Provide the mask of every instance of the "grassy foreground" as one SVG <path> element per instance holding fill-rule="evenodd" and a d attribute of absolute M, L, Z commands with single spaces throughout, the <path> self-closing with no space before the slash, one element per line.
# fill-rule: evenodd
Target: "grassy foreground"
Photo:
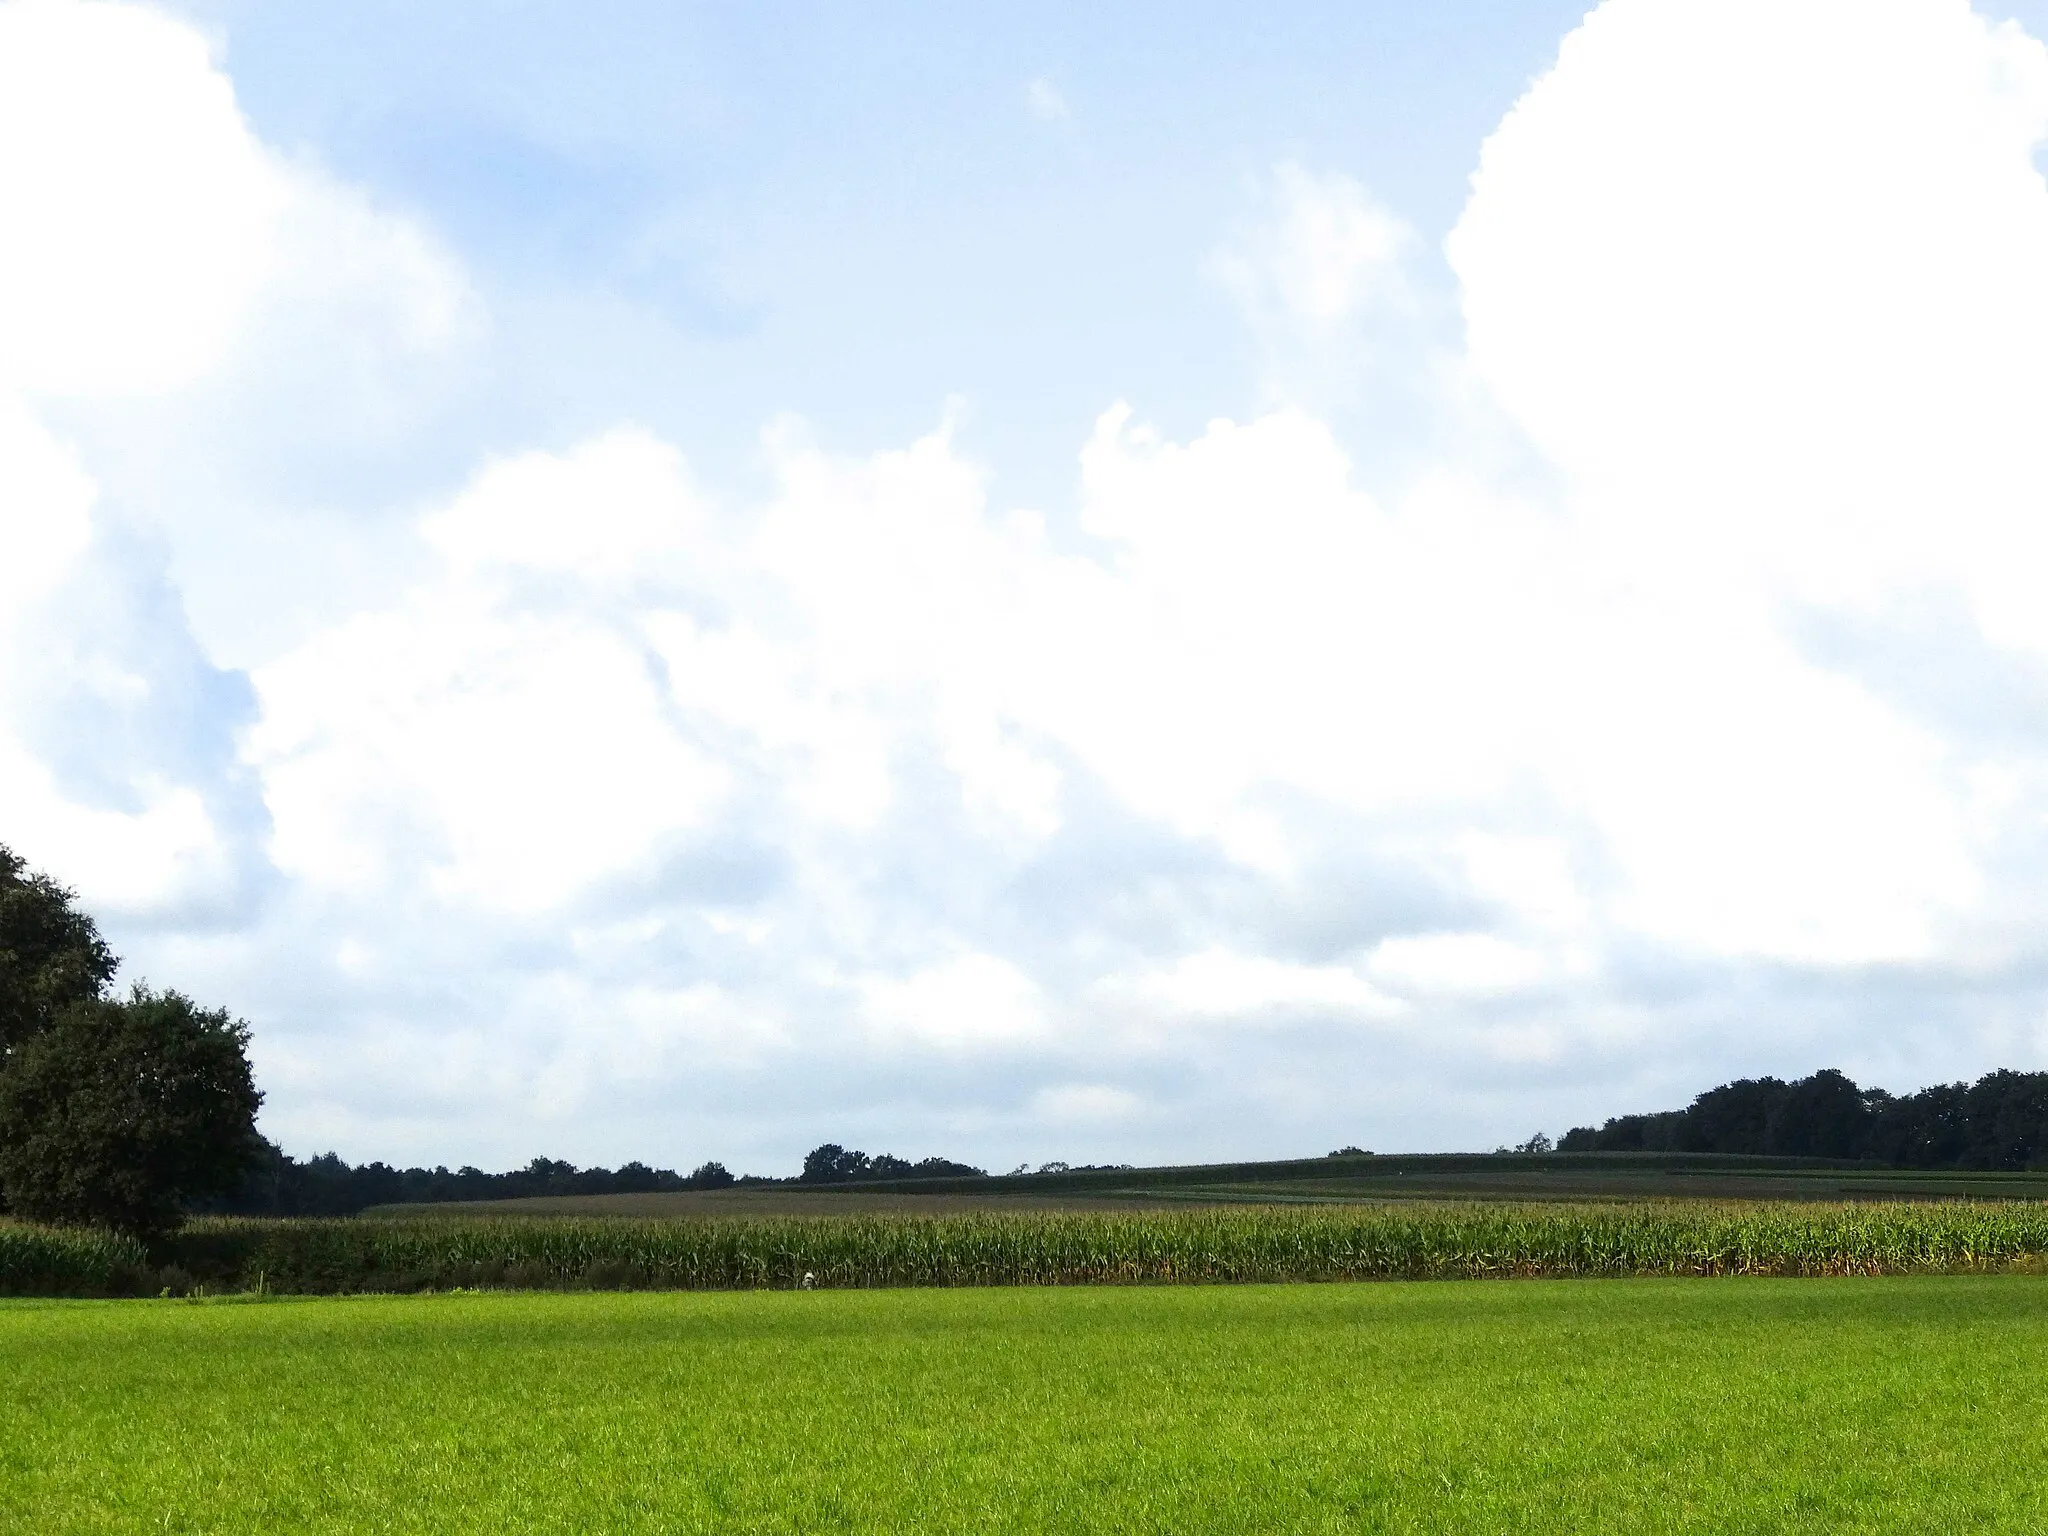
<path fill-rule="evenodd" d="M 24 1531 L 726 1532 L 731 1531 L 2039 1531 L 2048 1523 L 2048 1281 L 2024 1277 L 607 1295 L 457 1295 L 256 1302 L 12 1302 L 0 1311 L 0 1528 Z"/>

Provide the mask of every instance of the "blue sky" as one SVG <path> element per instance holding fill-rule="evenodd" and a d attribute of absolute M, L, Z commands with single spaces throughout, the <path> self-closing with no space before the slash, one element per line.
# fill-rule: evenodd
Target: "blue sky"
<path fill-rule="evenodd" d="M 82 890 L 129 966 L 250 1018 L 269 1132 L 294 1151 L 498 1166 L 547 1155 L 786 1170 L 819 1140 L 999 1165 L 1480 1146 L 1669 1103 L 1731 1076 L 1837 1066 L 1899 1090 L 2048 1054 L 2048 707 L 2043 464 L 2048 5 L 1979 12 L 1953 0 L 1610 0 L 1604 5 L 989 8 L 0 4 L 0 537 L 0 838 Z"/>
<path fill-rule="evenodd" d="M 1249 337 L 1202 258 L 1246 212 L 1247 186 L 1281 160 L 1345 168 L 1434 243 L 1457 217 L 1476 145 L 1551 55 L 1578 5 L 1283 7 L 1254 17 L 1230 7 L 997 7 L 949 14 L 936 7 L 663 6 L 451 8 L 222 6 L 190 12 L 216 33 L 252 125 L 433 226 L 491 295 L 502 342 L 528 359 L 495 380 L 477 434 L 502 446 L 597 428 L 624 414 L 656 426 L 711 471 L 743 473 L 761 421 L 794 410 L 846 448 L 914 436 L 956 395 L 969 407 L 964 434 L 1015 498 L 1049 504 L 1072 496 L 1072 448 L 1107 400 L 1127 396 L 1176 433 L 1254 405 Z"/>

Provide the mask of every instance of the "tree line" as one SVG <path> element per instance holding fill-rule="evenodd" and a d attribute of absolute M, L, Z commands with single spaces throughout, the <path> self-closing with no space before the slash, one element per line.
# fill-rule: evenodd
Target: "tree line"
<path fill-rule="evenodd" d="M 808 1184 L 833 1184 L 864 1180 L 892 1180 L 926 1178 L 986 1177 L 986 1170 L 934 1156 L 914 1162 L 886 1153 L 873 1156 L 826 1142 L 808 1153 L 796 1182 Z"/>
<path fill-rule="evenodd" d="M 374 1206 L 427 1202 L 500 1200 L 543 1196 L 623 1194 L 712 1189 L 763 1181 L 737 1178 L 717 1161 L 706 1162 L 687 1175 L 633 1161 L 614 1169 L 597 1166 L 582 1168 L 564 1160 L 536 1157 L 523 1168 L 493 1174 L 469 1165 L 452 1171 L 445 1166 L 397 1168 L 378 1160 L 353 1166 L 332 1151 L 299 1161 L 265 1139 L 237 1189 L 199 1204 L 207 1213 L 288 1216 L 348 1216 Z"/>
<path fill-rule="evenodd" d="M 883 1153 L 874 1156 L 828 1143 L 811 1151 L 795 1179 L 733 1174 L 721 1162 L 707 1161 L 688 1174 L 632 1161 L 613 1169 L 538 1157 L 522 1168 L 494 1174 L 469 1165 L 452 1171 L 445 1166 L 396 1168 L 378 1160 L 353 1166 L 331 1151 L 299 1161 L 264 1139 L 238 1188 L 199 1203 L 208 1213 L 287 1216 L 350 1215 L 371 1207 L 412 1203 L 501 1200 L 545 1196 L 632 1194 L 794 1184 L 836 1184 L 858 1180 L 985 1176 L 984 1170 L 935 1156 L 913 1161 Z"/>
<path fill-rule="evenodd" d="M 2019 1170 L 2048 1166 L 2048 1074 L 1998 1070 L 1969 1083 L 1937 1084 L 1903 1096 L 1860 1086 L 1840 1070 L 1829 1069 L 1789 1082 L 1772 1077 L 1738 1080 L 1703 1092 L 1685 1109 L 1610 1118 L 1601 1127 L 1575 1127 L 1558 1142 L 1558 1151 L 1646 1151 L 1751 1154 L 1869 1160 L 1900 1167 L 1982 1170 Z"/>

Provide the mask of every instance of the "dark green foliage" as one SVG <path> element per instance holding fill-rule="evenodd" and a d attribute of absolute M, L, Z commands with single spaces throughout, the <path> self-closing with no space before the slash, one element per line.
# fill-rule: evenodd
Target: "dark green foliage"
<path fill-rule="evenodd" d="M 1838 1158 L 1856 1158 L 1864 1152 L 1870 1107 L 1859 1087 L 1842 1073 L 1832 1068 L 1787 1085 L 1766 1129 L 1766 1139 L 1778 1155 Z"/>
<path fill-rule="evenodd" d="M 258 1147 L 252 1121 L 263 1096 L 255 1089 L 246 1053 L 248 1028 L 221 1010 L 202 1010 L 182 994 L 135 989 L 127 999 L 76 1002 L 14 1051 L 0 1079 L 0 1176 L 13 1211 L 30 1219 L 68 1225 L 101 1226 L 149 1238 L 176 1228 L 186 1202 L 238 1187 Z"/>
<path fill-rule="evenodd" d="M 1573 1128 L 1559 1141 L 1556 1150 L 1563 1152 L 1597 1151 L 1662 1152 L 1676 1150 L 1682 1111 L 1629 1115 L 1610 1119 L 1597 1132 L 1591 1128 Z"/>
<path fill-rule="evenodd" d="M 524 1168 L 493 1174 L 474 1167 L 396 1168 L 379 1161 L 353 1166 L 331 1151 L 299 1162 L 268 1141 L 261 1141 L 248 1175 L 236 1190 L 199 1206 L 213 1213 L 294 1216 L 350 1215 L 373 1206 L 563 1196 L 625 1194 L 726 1188 L 737 1180 L 720 1162 L 706 1162 L 688 1175 L 634 1161 L 613 1170 L 602 1167 L 579 1168 L 570 1162 L 538 1156 Z"/>
<path fill-rule="evenodd" d="M 1702 1150 L 1736 1152 L 1768 1145 L 1777 1111 L 1784 1096 L 1784 1085 L 1773 1077 L 1760 1080 L 1745 1079 L 1718 1087 L 1698 1097 L 1687 1114 L 1689 1125 L 1687 1140 L 1696 1142 Z"/>
<path fill-rule="evenodd" d="M 870 1159 L 864 1153 L 843 1148 L 837 1144 L 827 1143 L 819 1146 L 806 1155 L 799 1178 L 801 1182 L 815 1184 L 838 1183 L 865 1177 L 869 1173 Z"/>
<path fill-rule="evenodd" d="M 895 1178 L 929 1179 L 934 1178 L 982 1178 L 987 1176 L 983 1169 L 935 1156 L 927 1157 L 905 1167 L 902 1160 L 889 1157 L 885 1154 L 874 1159 L 877 1170 L 886 1162 L 901 1170 L 888 1176 Z"/>
<path fill-rule="evenodd" d="M 1732 1082 L 1703 1093 L 1685 1110 L 1611 1118 L 1601 1128 L 1574 1128 L 1559 1144 L 1560 1152 L 1629 1151 L 1742 1154 L 1881 1161 L 1902 1167 L 2019 1171 L 2048 1165 L 2048 1073 L 1993 1072 L 1972 1085 L 1941 1083 L 1904 1097 L 1861 1087 L 1841 1072 L 1830 1069 L 1789 1083 L 1770 1077 Z"/>
<path fill-rule="evenodd" d="M 0 845 L 0 1189 L 10 1210 L 39 1220 L 110 1227 L 142 1236 L 160 1235 L 177 1225 L 185 1201 L 235 1188 L 258 1147 L 252 1120 L 261 1098 L 253 1084 L 245 1051 L 249 1031 L 222 1011 L 207 1012 L 176 992 L 152 993 L 138 987 L 126 1001 L 104 996 L 118 963 L 89 917 L 72 906 L 73 894 Z"/>
<path fill-rule="evenodd" d="M 915 1163 L 886 1153 L 871 1158 L 863 1152 L 828 1143 L 816 1148 L 806 1156 L 798 1182 L 810 1184 L 832 1184 L 868 1180 L 986 1177 L 984 1170 L 938 1157 L 927 1157 Z"/>
<path fill-rule="evenodd" d="M 73 893 L 43 874 L 27 871 L 23 860 L 0 844 L 0 1057 L 45 1027 L 67 1006 L 99 998 L 113 974 L 118 962 L 101 939 L 92 918 L 72 907 Z"/>

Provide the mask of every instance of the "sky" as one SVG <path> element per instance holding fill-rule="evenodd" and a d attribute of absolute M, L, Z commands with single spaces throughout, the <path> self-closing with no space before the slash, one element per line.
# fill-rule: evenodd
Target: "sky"
<path fill-rule="evenodd" d="M 178 988 L 249 1020 L 267 1134 L 294 1153 L 503 1168 L 540 1156 L 787 1174 L 819 1142 L 1009 1166 L 1486 1148 L 1687 1099 L 1721 1080 L 1837 1067 L 1898 1092 L 2048 1058 L 2048 2 L 1974 11 L 1960 0 L 1652 0 L 1088 6 L 0 2 L 0 841 L 75 888 L 137 980 Z"/>

